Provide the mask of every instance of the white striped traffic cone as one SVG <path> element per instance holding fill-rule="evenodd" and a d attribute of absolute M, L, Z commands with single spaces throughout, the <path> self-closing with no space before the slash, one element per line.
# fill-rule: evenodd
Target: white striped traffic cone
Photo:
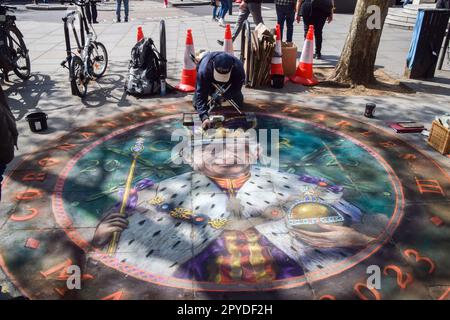
<path fill-rule="evenodd" d="M 284 72 L 282 62 L 282 56 L 281 37 L 281 33 L 280 26 L 278 23 L 276 26 L 276 44 L 274 54 L 271 61 L 271 75 L 284 75 Z"/>
<path fill-rule="evenodd" d="M 319 84 L 313 73 L 313 63 L 314 41 L 314 26 L 310 24 L 308 31 L 305 41 L 299 64 L 296 71 L 295 75 L 290 77 L 290 80 L 295 83 L 301 84 L 307 86 L 311 86 Z"/>
<path fill-rule="evenodd" d="M 224 52 L 226 52 L 232 55 L 234 55 L 234 51 L 233 44 L 231 28 L 230 24 L 227 24 L 225 29 L 224 44 L 223 48 Z"/>
<path fill-rule="evenodd" d="M 180 91 L 187 92 L 191 92 L 195 91 L 196 81 L 196 67 L 195 63 L 191 60 L 191 55 L 195 55 L 195 51 L 193 41 L 192 30 L 188 28 L 186 38 L 186 45 L 184 59 L 184 63 L 180 82 L 175 88 Z"/>

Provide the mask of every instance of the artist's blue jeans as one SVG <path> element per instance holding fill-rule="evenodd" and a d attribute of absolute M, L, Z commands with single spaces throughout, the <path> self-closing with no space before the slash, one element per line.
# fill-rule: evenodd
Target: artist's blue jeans
<path fill-rule="evenodd" d="M 116 8 L 116 15 L 118 20 L 120 19 L 121 11 L 121 7 L 122 1 L 124 6 L 125 19 L 128 19 L 129 11 L 129 0 L 116 0 L 117 5 Z"/>
<path fill-rule="evenodd" d="M 3 173 L 4 173 L 6 169 L 6 165 L 1 163 L 0 164 L 0 201 L 1 199 L 1 183 L 3 179 Z"/>
<path fill-rule="evenodd" d="M 292 4 L 286 5 L 276 5 L 277 23 L 280 25 L 281 39 L 283 39 L 283 35 L 284 25 L 286 22 L 287 32 L 286 41 L 288 42 L 292 42 L 295 16 L 295 5 L 293 2 Z"/>
<path fill-rule="evenodd" d="M 229 0 L 221 0 L 221 7 L 219 15 L 220 18 L 224 19 L 229 10 L 230 2 Z"/>

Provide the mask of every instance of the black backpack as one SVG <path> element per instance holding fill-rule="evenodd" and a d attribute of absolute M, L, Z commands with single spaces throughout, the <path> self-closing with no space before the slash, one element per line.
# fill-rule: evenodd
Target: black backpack
<path fill-rule="evenodd" d="M 161 80 L 163 73 L 162 66 L 165 65 L 166 60 L 162 57 L 156 48 L 152 39 L 150 38 L 143 38 L 132 48 L 131 55 L 131 59 L 129 63 L 129 70 L 125 85 L 125 90 L 128 94 L 140 96 L 145 95 L 151 95 L 160 93 L 161 85 Z"/>

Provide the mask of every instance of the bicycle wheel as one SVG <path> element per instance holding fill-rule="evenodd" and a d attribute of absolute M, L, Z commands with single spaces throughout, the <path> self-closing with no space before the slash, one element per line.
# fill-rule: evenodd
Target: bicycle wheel
<path fill-rule="evenodd" d="M 166 40 L 166 36 L 165 21 L 161 19 L 160 24 L 160 53 L 163 60 L 161 63 L 161 72 L 163 77 L 167 79 L 167 59 Z"/>
<path fill-rule="evenodd" d="M 70 66 L 71 84 L 72 94 L 76 95 L 80 97 L 85 97 L 87 92 L 87 87 L 89 79 L 85 77 L 84 72 L 84 68 L 82 59 L 75 55 L 72 59 Z"/>
<path fill-rule="evenodd" d="M 29 54 L 21 33 L 14 25 L 8 29 L 8 45 L 9 53 L 11 54 L 14 65 L 14 72 L 20 79 L 25 80 L 29 78 L 31 73 L 31 70 Z"/>
<path fill-rule="evenodd" d="M 92 42 L 89 48 L 88 54 L 91 63 L 90 64 L 91 69 L 89 73 L 95 77 L 95 78 L 99 78 L 103 76 L 106 71 L 108 64 L 108 56 L 107 51 L 105 47 L 102 43 L 98 42 Z"/>

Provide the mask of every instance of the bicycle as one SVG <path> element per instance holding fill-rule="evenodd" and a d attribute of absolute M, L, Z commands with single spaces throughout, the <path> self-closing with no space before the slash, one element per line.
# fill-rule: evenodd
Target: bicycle
<path fill-rule="evenodd" d="M 0 4 L 0 66 L 2 70 L 4 79 L 5 81 L 9 81 L 8 73 L 12 70 L 21 80 L 26 80 L 30 77 L 31 71 L 29 52 L 23 39 L 23 35 L 15 24 L 16 16 L 6 13 L 11 12 L 18 8 Z"/>
<path fill-rule="evenodd" d="M 108 65 L 108 54 L 106 48 L 102 43 L 97 41 L 97 35 L 92 25 L 87 22 L 85 11 L 85 6 L 89 4 L 89 0 L 74 0 L 73 3 L 79 7 L 79 10 L 75 10 L 70 12 L 62 19 L 64 23 L 64 29 L 67 58 L 60 64 L 69 70 L 69 75 L 72 94 L 84 98 L 87 93 L 87 88 L 90 81 L 101 78 L 104 74 Z M 69 25 L 71 26 L 72 32 L 76 42 L 76 52 L 72 52 L 74 48 L 71 47 Z M 80 34 L 79 36 L 75 27 L 75 21 L 78 16 L 80 23 Z"/>

